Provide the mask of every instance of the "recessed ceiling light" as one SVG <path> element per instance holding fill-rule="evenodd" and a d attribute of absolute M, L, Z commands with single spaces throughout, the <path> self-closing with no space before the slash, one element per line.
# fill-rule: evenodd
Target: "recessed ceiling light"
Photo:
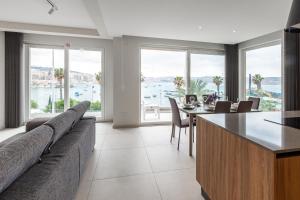
<path fill-rule="evenodd" d="M 233 33 L 236 33 L 238 31 L 234 30 L 233 29 Z"/>
<path fill-rule="evenodd" d="M 203 30 L 203 27 L 202 26 L 198 26 L 199 31 L 200 30 Z"/>

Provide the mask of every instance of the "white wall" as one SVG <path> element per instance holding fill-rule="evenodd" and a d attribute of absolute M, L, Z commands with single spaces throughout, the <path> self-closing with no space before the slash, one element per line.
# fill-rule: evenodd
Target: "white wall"
<path fill-rule="evenodd" d="M 0 32 L 0 129 L 3 129 L 5 126 L 5 74 L 5 70 L 4 65 L 5 67 L 5 55 L 4 51 L 5 47 L 5 41 L 4 32 Z"/>
<path fill-rule="evenodd" d="M 224 50 L 224 45 L 208 43 L 163 39 L 147 38 L 129 36 L 125 36 L 118 38 L 114 38 L 114 101 L 114 117 L 113 122 L 115 128 L 120 127 L 140 126 L 140 49 L 143 47 L 153 47 L 171 49 L 181 49 L 188 50 L 201 49 Z"/>
<path fill-rule="evenodd" d="M 40 35 L 34 34 L 24 34 L 24 42 L 28 44 L 39 44 L 48 45 L 65 46 L 66 43 L 70 44 L 70 48 L 78 48 L 103 49 L 104 53 L 104 103 L 103 107 L 105 108 L 104 117 L 104 121 L 111 121 L 113 118 L 113 55 L 112 53 L 113 41 L 111 40 L 98 39 L 88 38 L 70 37 L 58 36 Z"/>

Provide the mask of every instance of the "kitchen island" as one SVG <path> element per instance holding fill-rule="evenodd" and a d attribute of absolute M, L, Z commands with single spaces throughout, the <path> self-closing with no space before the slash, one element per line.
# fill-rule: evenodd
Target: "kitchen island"
<path fill-rule="evenodd" d="M 203 195 L 206 199 L 217 200 L 300 200 L 300 129 L 298 129 L 300 120 L 300 110 L 295 112 L 255 113 L 225 114 L 201 115 L 197 116 L 196 158 L 196 178 L 202 188 Z M 289 121 L 288 126 L 284 126 L 279 123 L 284 122 L 283 118 L 293 118 L 292 122 Z M 291 126 L 296 126 L 296 128 L 290 127 Z"/>

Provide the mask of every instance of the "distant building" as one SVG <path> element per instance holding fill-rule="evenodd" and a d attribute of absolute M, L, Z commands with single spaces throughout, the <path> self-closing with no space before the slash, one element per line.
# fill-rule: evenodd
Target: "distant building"
<path fill-rule="evenodd" d="M 31 78 L 32 84 L 33 86 L 42 87 L 47 87 L 51 85 L 51 80 L 52 81 L 54 81 L 52 83 L 56 83 L 57 85 L 57 81 L 53 79 L 53 68 L 49 67 L 45 67 L 33 66 L 31 68 Z M 96 83 L 95 76 L 95 75 L 87 73 L 83 73 L 74 71 L 70 71 L 70 79 L 72 83 L 72 84 L 85 83 Z"/>

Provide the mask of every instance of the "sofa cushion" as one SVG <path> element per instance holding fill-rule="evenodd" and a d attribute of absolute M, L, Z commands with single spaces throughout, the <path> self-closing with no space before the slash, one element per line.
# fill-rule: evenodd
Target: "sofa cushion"
<path fill-rule="evenodd" d="M 31 120 L 26 123 L 26 132 L 30 131 L 34 129 L 39 126 L 40 126 L 52 118 L 46 117 L 44 118 L 36 118 Z"/>
<path fill-rule="evenodd" d="M 42 156 L 42 162 L 37 164 L 32 167 L 24 174 L 20 177 L 0 195 L 0 200 L 69 200 L 73 199 L 79 184 L 79 158 L 80 160 L 79 151 L 79 138 L 72 135 L 66 135 L 57 142 L 53 147 L 51 152 Z"/>
<path fill-rule="evenodd" d="M 72 111 L 73 110 L 69 110 L 53 118 L 45 123 L 45 125 L 47 125 L 51 127 L 54 131 L 54 135 L 53 137 L 51 146 L 55 144 L 60 138 L 70 130 L 76 118 L 76 112 Z"/>
<path fill-rule="evenodd" d="M 69 135 L 73 135 L 78 137 L 79 139 L 79 143 L 80 163 L 80 174 L 81 176 L 84 172 L 86 164 L 89 158 L 91 153 L 94 149 L 95 143 L 95 119 L 91 118 L 89 119 L 83 118 L 85 119 L 80 120 L 76 125 L 69 133 Z"/>
<path fill-rule="evenodd" d="M 90 106 L 90 102 L 88 101 L 84 101 L 80 103 L 75 106 L 70 108 L 69 110 L 72 110 L 76 112 L 77 113 L 75 123 L 73 124 L 75 124 L 82 118 L 85 113 L 89 108 Z"/>
<path fill-rule="evenodd" d="M 20 176 L 29 168 L 37 162 L 45 149 L 51 140 L 53 134 L 53 130 L 47 126 L 43 125 L 17 138 L 12 140 L 4 145 L 5 146 L 0 147 L 0 193 L 3 191 Z"/>

